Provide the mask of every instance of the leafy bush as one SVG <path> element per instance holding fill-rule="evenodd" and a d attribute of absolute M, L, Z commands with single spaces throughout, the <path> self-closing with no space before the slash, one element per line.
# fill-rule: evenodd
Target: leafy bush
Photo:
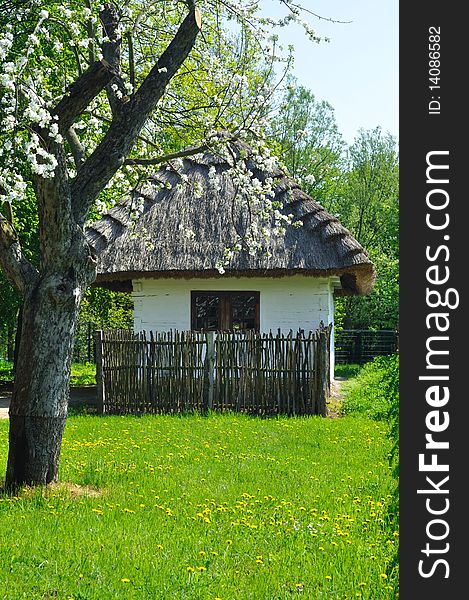
<path fill-rule="evenodd" d="M 389 420 L 391 410 L 394 414 L 398 410 L 399 390 L 399 359 L 397 353 L 389 356 L 377 357 L 371 362 L 363 366 L 358 375 L 344 385 L 344 392 L 343 413 L 348 414 L 363 414 L 375 420 Z"/>
<path fill-rule="evenodd" d="M 336 364 L 335 366 L 334 375 L 337 379 L 339 377 L 348 378 L 357 376 L 360 371 L 362 366 L 358 364 L 351 364 Z"/>
<path fill-rule="evenodd" d="M 363 414 L 373 419 L 388 422 L 389 426 L 387 435 L 392 444 L 391 450 L 388 457 L 394 480 L 394 484 L 391 499 L 386 511 L 385 518 L 392 528 L 399 520 L 399 356 L 395 354 L 390 356 L 376 358 L 371 362 L 366 364 L 357 376 L 352 380 L 344 385 L 344 396 L 343 411 L 347 414 Z M 395 573 L 399 563 L 399 555 L 397 544 L 387 570 L 388 577 Z"/>
<path fill-rule="evenodd" d="M 87 363 L 81 364 L 72 362 L 70 386 L 92 385 L 96 385 L 96 365 L 92 363 Z M 13 364 L 5 361 L 0 361 L 0 383 L 12 383 L 14 379 L 13 372 Z"/>
<path fill-rule="evenodd" d="M 12 370 L 13 366 L 11 362 L 0 360 L 0 383 L 4 383 L 11 382 L 13 381 L 13 377 Z"/>
<path fill-rule="evenodd" d="M 92 363 L 85 363 L 81 364 L 77 363 L 72 363 L 70 384 L 71 386 L 96 385 L 96 365 Z"/>

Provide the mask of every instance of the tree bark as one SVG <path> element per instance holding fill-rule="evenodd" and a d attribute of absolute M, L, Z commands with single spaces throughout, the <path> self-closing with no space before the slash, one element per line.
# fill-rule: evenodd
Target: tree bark
<path fill-rule="evenodd" d="M 15 381 L 10 411 L 9 451 L 5 487 L 10 490 L 23 485 L 45 485 L 57 480 L 58 461 L 68 407 L 70 371 L 76 320 L 81 300 L 82 288 L 71 271 L 66 274 L 52 274 L 42 277 L 25 299 L 23 310 L 23 319 Z"/>

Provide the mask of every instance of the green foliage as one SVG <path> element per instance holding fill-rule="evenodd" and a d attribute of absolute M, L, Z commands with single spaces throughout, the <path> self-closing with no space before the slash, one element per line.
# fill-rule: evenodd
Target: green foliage
<path fill-rule="evenodd" d="M 372 292 L 365 296 L 348 296 L 336 299 L 336 314 L 339 318 L 343 328 L 354 329 L 397 329 L 399 317 L 399 258 L 387 255 L 378 249 L 370 249 L 369 254 L 376 270 L 376 281 Z"/>
<path fill-rule="evenodd" d="M 82 302 L 80 317 L 80 323 L 86 323 L 91 322 L 98 329 L 128 329 L 132 327 L 133 321 L 132 311 L 133 307 L 132 297 L 130 293 L 120 293 L 97 287 L 91 287 L 86 293 Z"/>
<path fill-rule="evenodd" d="M 279 113 L 273 121 L 271 135 L 277 143 L 277 151 L 292 177 L 301 185 L 304 190 L 325 206 L 330 203 L 335 192 L 342 173 L 343 153 L 345 145 L 336 123 L 333 107 L 326 101 L 317 100 L 312 92 L 291 79 L 281 102 Z"/>
<path fill-rule="evenodd" d="M 96 365 L 93 363 L 83 363 L 85 364 L 72 363 L 70 385 L 73 386 L 79 386 L 96 385 Z"/>
<path fill-rule="evenodd" d="M 0 360 L 0 384 L 5 383 L 11 383 L 13 380 L 13 372 L 12 374 L 13 367 L 12 363 L 7 361 Z"/>
<path fill-rule="evenodd" d="M 398 159 L 395 139 L 389 134 L 385 134 L 378 127 L 369 131 L 361 130 L 354 142 L 348 149 L 348 164 L 342 193 L 336 204 L 341 217 L 360 243 L 368 250 L 379 248 L 388 255 L 396 256 L 398 252 Z"/>
<path fill-rule="evenodd" d="M 356 414 L 365 415 L 375 420 L 387 422 L 387 437 L 391 444 L 391 448 L 387 458 L 394 481 L 392 492 L 385 514 L 385 519 L 389 526 L 393 527 L 397 524 L 399 516 L 399 354 L 376 358 L 371 362 L 366 364 L 354 379 L 343 386 L 345 395 L 343 406 L 344 413 L 350 415 Z M 391 575 L 399 563 L 398 547 L 396 543 L 387 573 Z M 397 593 L 397 581 L 393 590 L 393 594 Z"/>
<path fill-rule="evenodd" d="M 220 414 L 208 416 L 70 417 L 66 425 L 59 476 L 62 486 L 45 491 L 28 489 L 12 497 L 0 496 L 3 541 L 0 547 L 0 575 L 6 600 L 28 597 L 80 598 L 94 600 L 162 598 L 196 600 L 202 599 L 345 598 L 356 600 L 357 592 L 362 600 L 392 600 L 397 572 L 389 569 L 398 533 L 383 517 L 387 508 L 392 481 L 386 458 L 389 448 L 384 425 L 361 417 L 260 419 L 242 415 Z M 5 465 L 7 450 L 7 423 L 0 421 L 0 471 Z"/>
<path fill-rule="evenodd" d="M 345 313 L 344 327 L 351 328 L 395 329 L 398 325 L 399 293 L 399 213 L 398 190 L 399 179 L 398 158 L 394 137 L 382 133 L 380 127 L 370 131 L 361 131 L 349 149 L 348 166 L 343 178 L 340 192 L 333 198 L 329 210 L 338 214 L 342 223 L 348 228 L 367 251 L 375 267 L 377 276 L 374 290 L 368 295 L 342 298 L 337 304 Z"/>
<path fill-rule="evenodd" d="M 336 297 L 334 300 L 334 328 L 336 332 L 344 329 L 344 325 L 347 315 L 347 311 L 344 297 Z"/>
<path fill-rule="evenodd" d="M 399 220 L 398 185 L 399 181 L 398 158 L 396 142 L 391 135 L 383 133 L 379 127 L 369 131 L 360 130 L 353 144 L 346 148 L 336 125 L 333 109 L 327 102 L 316 100 L 312 92 L 292 81 L 288 86 L 271 134 L 276 141 L 276 150 L 291 174 L 301 186 L 332 214 L 338 217 L 367 251 L 376 268 L 377 276 L 375 287 L 369 296 L 337 298 L 335 319 L 337 328 L 396 329 L 398 322 L 399 284 L 398 256 Z"/>
<path fill-rule="evenodd" d="M 13 222 L 22 246 L 24 255 L 35 265 L 38 260 L 38 219 L 32 190 L 28 189 L 21 200 L 12 206 Z M 11 354 L 14 342 L 19 309 L 21 304 L 21 298 L 19 293 L 8 281 L 0 270 L 0 356 L 12 358 Z M 3 207 L 0 201 L 0 212 Z M 0 155 L 0 167 L 2 158 Z"/>
<path fill-rule="evenodd" d="M 334 372 L 335 377 L 340 377 L 349 378 L 357 376 L 362 369 L 362 365 L 356 364 L 336 364 Z"/>
<path fill-rule="evenodd" d="M 72 363 L 70 386 L 92 385 L 96 385 L 96 365 L 92 363 L 78 364 L 80 363 Z M 13 363 L 5 361 L 0 361 L 0 383 L 11 383 L 14 381 L 13 370 Z"/>
<path fill-rule="evenodd" d="M 364 365 L 357 376 L 344 386 L 344 397 L 343 408 L 344 414 L 361 414 L 373 419 L 387 421 L 392 413 L 398 412 L 399 394 L 399 354 L 377 357 L 372 361 Z"/>

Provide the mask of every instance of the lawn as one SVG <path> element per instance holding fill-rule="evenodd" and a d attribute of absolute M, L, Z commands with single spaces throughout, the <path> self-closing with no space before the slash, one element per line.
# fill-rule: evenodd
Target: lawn
<path fill-rule="evenodd" d="M 92 363 L 72 363 L 71 372 L 70 385 L 73 386 L 96 385 L 96 365 Z M 14 379 L 12 371 L 14 365 L 10 362 L 4 361 L 0 361 L 0 385 L 3 383 L 12 383 Z"/>
<path fill-rule="evenodd" d="M 317 417 L 267 419 L 229 415 L 116 417 L 71 416 L 68 421 L 62 450 L 60 481 L 76 484 L 44 494 L 27 490 L 15 497 L 0 496 L 2 531 L 0 542 L 0 597 L 6 599 L 134 599 L 269 600 L 290 598 L 375 600 L 395 598 L 395 575 L 389 567 L 397 545 L 397 526 L 390 523 L 387 509 L 393 484 L 388 462 L 389 445 L 383 423 L 352 416 L 334 420 Z M 5 471 L 8 422 L 0 422 L 0 470 Z"/>

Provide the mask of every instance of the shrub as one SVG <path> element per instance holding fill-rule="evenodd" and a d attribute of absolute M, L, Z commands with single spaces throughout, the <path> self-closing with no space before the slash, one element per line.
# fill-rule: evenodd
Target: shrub
<path fill-rule="evenodd" d="M 12 363 L 6 361 L 0 360 L 0 384 L 3 383 L 9 383 L 13 381 L 13 376 L 12 371 L 13 367 Z"/>
<path fill-rule="evenodd" d="M 394 482 L 392 497 L 386 511 L 385 519 L 393 529 L 399 518 L 399 359 L 398 354 L 385 357 L 378 357 L 365 365 L 358 375 L 344 386 L 344 398 L 343 409 L 345 414 L 364 414 L 376 420 L 385 420 L 389 423 L 388 436 L 392 445 L 388 456 Z M 393 556 L 389 563 L 387 573 L 390 578 L 398 568 L 399 560 L 398 546 L 396 546 Z"/>
<path fill-rule="evenodd" d="M 399 359 L 397 354 L 378 357 L 371 362 L 364 365 L 358 375 L 344 385 L 344 392 L 343 413 L 348 414 L 363 414 L 375 420 L 388 420 L 391 416 L 391 411 L 397 411 L 399 398 Z"/>
<path fill-rule="evenodd" d="M 82 364 L 78 363 L 73 363 L 71 369 L 71 376 L 70 385 L 74 386 L 89 385 L 96 385 L 96 365 L 92 363 L 86 363 Z M 0 384 L 13 383 L 14 379 L 13 370 L 13 364 L 5 361 L 0 361 Z"/>
<path fill-rule="evenodd" d="M 92 363 L 72 363 L 70 385 L 73 386 L 96 385 L 96 365 Z"/>
<path fill-rule="evenodd" d="M 353 363 L 353 364 L 348 363 L 346 364 L 336 364 L 334 374 L 335 377 L 342 377 L 346 378 L 355 377 L 360 371 L 362 367 L 361 365 Z"/>

